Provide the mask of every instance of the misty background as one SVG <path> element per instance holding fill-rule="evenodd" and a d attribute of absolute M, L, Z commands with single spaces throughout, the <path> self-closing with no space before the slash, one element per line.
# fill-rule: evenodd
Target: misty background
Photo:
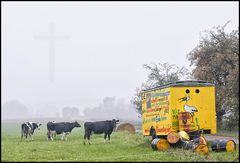
<path fill-rule="evenodd" d="M 190 64 L 185 55 L 198 45 L 200 33 L 215 26 L 224 24 L 230 19 L 226 31 L 238 28 L 238 2 L 1 2 L 2 16 L 2 24 L 1 37 L 2 41 L 1 62 L 1 104 L 2 119 L 53 118 L 80 119 L 108 119 L 117 118 L 122 119 L 141 120 L 130 101 L 137 86 L 147 79 L 147 72 L 143 68 L 143 64 L 147 64 L 159 62 L 169 62 L 178 66 L 184 66 L 191 70 Z"/>

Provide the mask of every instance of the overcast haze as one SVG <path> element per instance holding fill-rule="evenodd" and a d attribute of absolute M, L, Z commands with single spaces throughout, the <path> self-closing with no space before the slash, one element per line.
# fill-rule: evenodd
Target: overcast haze
<path fill-rule="evenodd" d="M 186 54 L 190 52 L 199 42 L 201 32 L 212 29 L 213 26 L 223 25 L 230 20 L 226 30 L 230 31 L 239 27 L 239 8 L 238 2 L 118 2 L 7 2 L 2 2 L 2 29 L 1 33 L 2 45 L 1 57 L 2 61 L 1 71 L 2 79 L 2 104 L 12 100 L 17 100 L 34 112 L 38 109 L 39 115 L 48 114 L 51 108 L 57 110 L 65 106 L 74 106 L 79 108 L 81 115 L 86 107 L 91 108 L 100 106 L 105 97 L 115 97 L 124 103 L 129 104 L 136 88 L 147 80 L 147 72 L 142 66 L 143 64 L 167 62 L 188 68 L 190 63 L 186 58 Z M 42 40 L 41 37 L 48 36 L 51 32 L 60 37 L 50 44 L 48 40 Z M 49 57 L 53 53 L 55 58 L 49 64 Z"/>

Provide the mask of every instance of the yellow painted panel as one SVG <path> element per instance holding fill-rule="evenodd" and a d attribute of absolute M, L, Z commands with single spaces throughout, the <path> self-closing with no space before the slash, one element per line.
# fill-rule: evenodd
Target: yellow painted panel
<path fill-rule="evenodd" d="M 149 135 L 150 129 L 152 126 L 156 131 L 157 135 L 166 135 L 172 131 L 179 132 L 179 123 L 178 116 L 179 112 L 190 112 L 191 118 L 191 129 L 198 129 L 211 130 L 211 133 L 216 133 L 216 120 L 215 97 L 215 90 L 214 86 L 178 86 L 180 87 L 174 86 L 176 87 L 171 87 L 163 88 L 155 90 L 147 91 L 143 92 L 142 97 L 142 115 L 143 125 L 142 130 L 144 135 Z"/>
<path fill-rule="evenodd" d="M 172 88 L 175 93 L 175 106 L 172 107 L 175 108 L 181 111 L 183 111 L 190 112 L 192 117 L 191 125 L 194 129 L 196 126 L 196 129 L 201 128 L 199 129 L 203 128 L 205 130 L 211 130 L 211 134 L 216 132 L 216 123 L 215 104 L 214 100 L 215 96 L 214 87 L 176 87 Z"/>
<path fill-rule="evenodd" d="M 165 88 L 167 89 L 162 89 L 145 93 L 142 97 L 144 99 L 142 102 L 142 108 L 143 116 L 142 114 L 143 122 L 143 134 L 145 135 L 149 135 L 150 128 L 153 126 L 157 133 L 157 135 L 167 134 L 171 129 L 171 118 L 169 110 L 169 101 L 170 103 L 169 94 L 170 96 L 169 88 Z"/>

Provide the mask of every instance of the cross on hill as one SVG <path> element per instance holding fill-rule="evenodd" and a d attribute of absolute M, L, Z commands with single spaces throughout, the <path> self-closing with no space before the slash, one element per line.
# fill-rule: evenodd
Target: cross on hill
<path fill-rule="evenodd" d="M 67 40 L 68 38 L 68 36 L 59 36 L 55 35 L 55 25 L 52 21 L 49 25 L 49 35 L 35 36 L 34 38 L 37 40 L 47 40 L 49 44 L 49 81 L 52 82 L 53 82 L 55 78 L 54 74 L 55 76 L 55 55 L 54 57 L 55 51 L 55 41 L 58 40 Z"/>

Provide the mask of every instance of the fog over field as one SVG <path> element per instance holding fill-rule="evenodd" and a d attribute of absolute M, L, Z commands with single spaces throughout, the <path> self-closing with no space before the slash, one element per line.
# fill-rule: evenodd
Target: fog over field
<path fill-rule="evenodd" d="M 85 108 L 82 113 L 79 108 L 75 106 L 71 106 L 58 104 L 51 104 L 41 105 L 37 108 L 31 108 L 23 104 L 16 100 L 13 100 L 5 103 L 2 108 L 2 119 L 5 120 L 24 119 L 24 120 L 37 118 L 36 119 L 42 118 L 45 119 L 52 118 L 56 119 L 80 120 L 95 120 L 114 119 L 112 118 L 119 119 L 125 121 L 141 121 L 137 113 L 132 105 L 128 103 L 123 99 L 117 99 L 113 97 L 106 97 L 98 106 L 91 108 Z"/>
<path fill-rule="evenodd" d="M 217 25 L 223 25 L 230 20 L 226 30 L 230 31 L 238 27 L 238 2 L 128 2 L 1 2 L 2 16 L 2 26 L 1 37 L 2 41 L 1 62 L 1 115 L 3 120 L 11 119 L 62 118 L 71 120 L 78 119 L 108 119 L 117 118 L 127 120 L 141 121 L 131 102 L 135 89 L 147 80 L 148 72 L 143 68 L 143 64 L 166 62 L 191 69 L 190 63 L 185 56 L 198 44 L 200 33 Z"/>

